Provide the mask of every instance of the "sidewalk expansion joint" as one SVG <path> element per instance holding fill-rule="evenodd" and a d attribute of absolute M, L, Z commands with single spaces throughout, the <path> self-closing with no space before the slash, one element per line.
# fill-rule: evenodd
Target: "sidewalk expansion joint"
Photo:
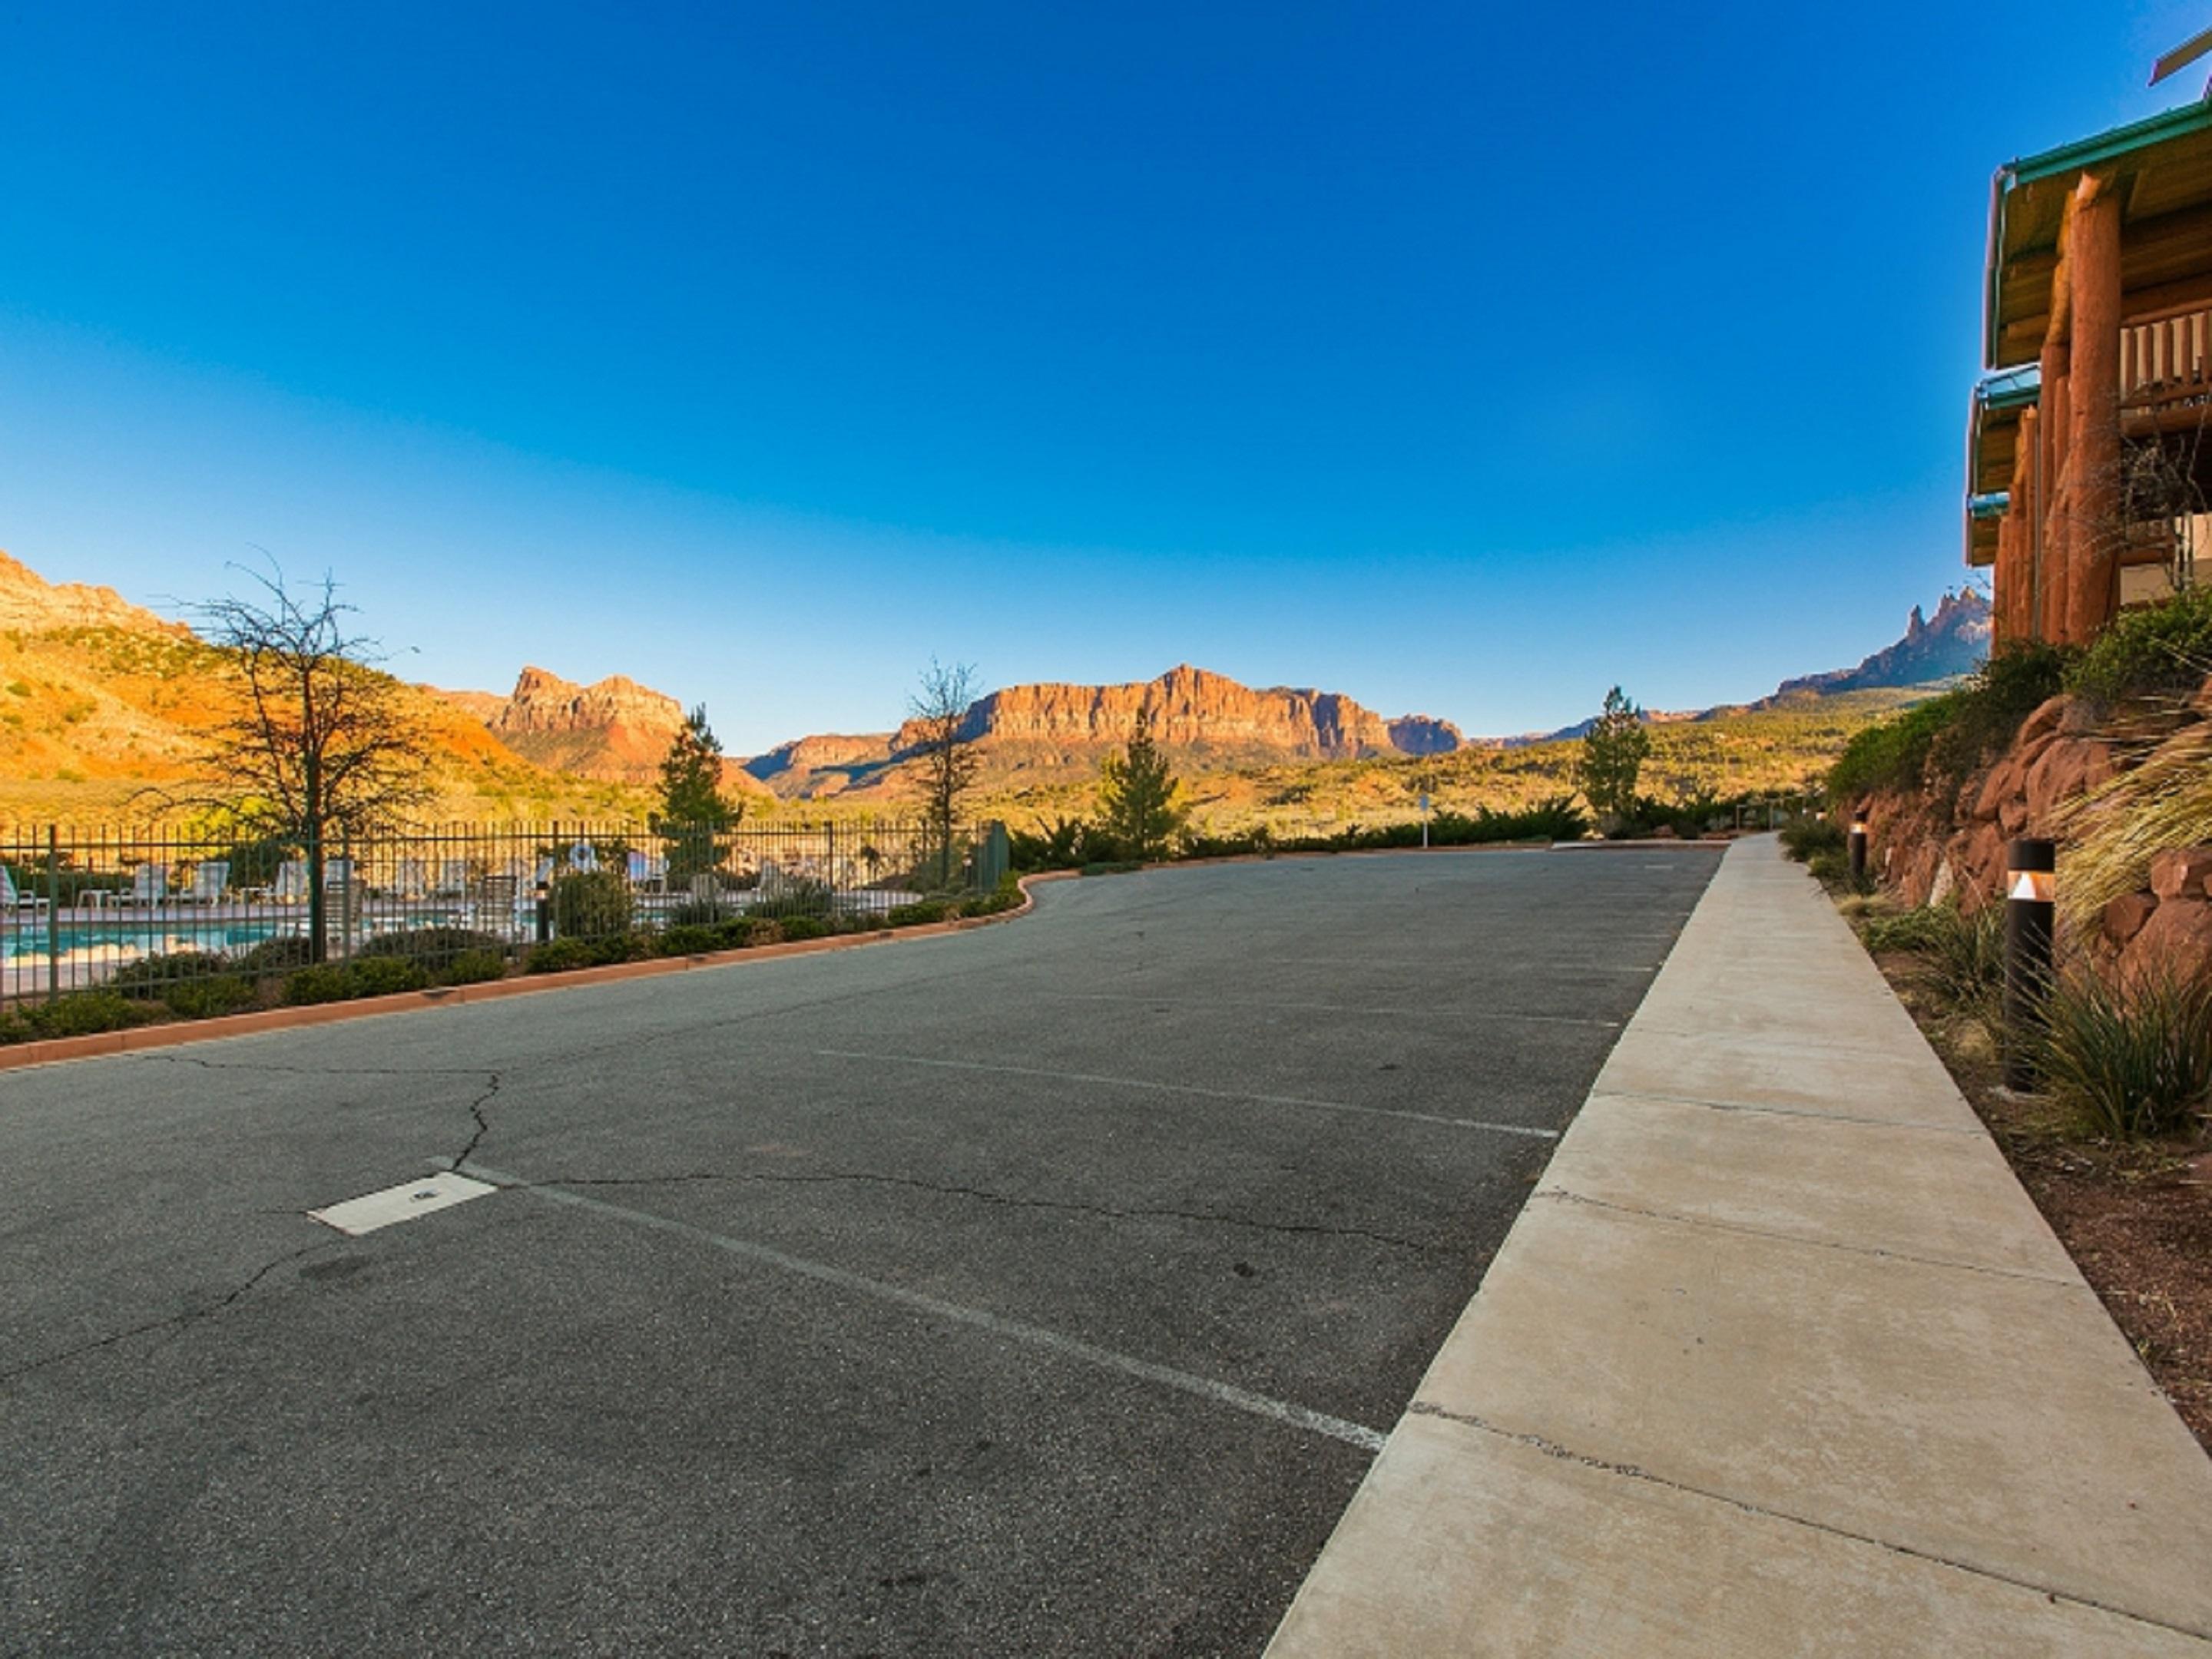
<path fill-rule="evenodd" d="M 1407 1407 L 1407 1415 L 1437 1419 L 1533 1449 L 1557 1461 L 1726 1505 L 1747 1515 L 1802 1527 L 1808 1530 L 1873 1547 L 1893 1554 L 1950 1569 L 2154 1628 L 2204 1641 L 2212 1641 L 2212 1631 L 2152 1617 L 2118 1605 L 1911 1546 L 1758 1504 L 1723 1492 L 1662 1476 L 1641 1467 L 1583 1454 L 1537 1434 L 1508 1429 L 1478 1417 L 1417 1400 Z"/>
<path fill-rule="evenodd" d="M 1871 1246 L 1813 1237 L 1746 1224 L 1642 1207 L 1585 1195 L 1559 1186 L 1540 1188 L 1533 1197 L 1695 1228 L 1948 1270 L 1962 1271 L 2086 1292 L 2090 1290 L 2085 1281 L 2025 1270 L 2002 1267 Z"/>
<path fill-rule="evenodd" d="M 1869 1127 L 1975 1137 L 1984 1133 L 1978 1123 L 1969 1126 L 1916 1122 L 1854 1115 L 1810 1107 L 1790 1107 L 1748 1102 L 1735 1102 L 1602 1086 L 1594 1087 L 1589 1098 L 1653 1102 L 1698 1107 L 1717 1111 L 1800 1118 Z"/>

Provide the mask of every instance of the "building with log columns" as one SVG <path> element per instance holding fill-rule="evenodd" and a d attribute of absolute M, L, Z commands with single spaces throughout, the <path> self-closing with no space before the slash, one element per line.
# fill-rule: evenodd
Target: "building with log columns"
<path fill-rule="evenodd" d="M 1969 416 L 1966 562 L 1993 569 L 1995 641 L 2079 642 L 2096 634 L 2122 606 L 2154 601 L 2212 574 L 2212 93 L 2206 99 L 2000 168 L 1993 181 L 1985 270 L 1984 364 Z"/>

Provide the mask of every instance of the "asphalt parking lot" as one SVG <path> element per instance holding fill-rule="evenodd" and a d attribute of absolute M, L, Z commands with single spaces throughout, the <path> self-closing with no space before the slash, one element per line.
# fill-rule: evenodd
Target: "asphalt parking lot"
<path fill-rule="evenodd" d="M 0 1652 L 15 1653 L 706 1652 L 755 1655 L 1257 1653 L 1460 1310 L 1714 868 L 1710 852 L 1636 849 L 1277 860 L 1054 884 L 1031 917 L 961 934 L 0 1074 Z M 459 1165 L 499 1190 L 356 1237 L 306 1212 Z"/>

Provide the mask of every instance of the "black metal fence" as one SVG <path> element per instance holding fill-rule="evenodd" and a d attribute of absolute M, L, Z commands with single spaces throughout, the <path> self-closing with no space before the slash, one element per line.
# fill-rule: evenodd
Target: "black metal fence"
<path fill-rule="evenodd" d="M 50 1000 L 102 986 L 144 994 L 216 973 L 269 977 L 313 964 L 395 960 L 432 969 L 464 957 L 498 963 L 527 946 L 743 921 L 787 921 L 793 932 L 851 927 L 937 896 L 989 890 L 1004 871 L 1005 832 L 994 825 L 943 835 L 927 823 L 858 822 L 672 826 L 592 822 L 448 825 L 334 838 L 320 848 L 293 838 L 244 839 L 161 828 L 0 827 L 0 1006 Z"/>

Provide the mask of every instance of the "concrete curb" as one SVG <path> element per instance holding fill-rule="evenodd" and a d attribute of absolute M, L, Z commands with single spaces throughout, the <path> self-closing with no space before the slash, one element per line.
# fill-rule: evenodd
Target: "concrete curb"
<path fill-rule="evenodd" d="M 169 1048 L 267 1032 L 483 1003 L 518 996 L 653 977 L 702 969 L 725 968 L 966 932 L 1026 916 L 1036 908 L 1032 886 L 1079 874 L 1075 872 L 1047 872 L 1018 878 L 1024 902 L 1003 913 L 905 927 L 534 975 L 516 975 L 495 981 L 296 1007 L 283 1007 L 196 1020 L 178 1020 L 81 1036 L 48 1039 L 0 1047 L 0 1071 Z"/>
<path fill-rule="evenodd" d="M 1547 1654 L 1668 1656 L 1949 1654 L 2212 1656 L 2212 1467 L 2018 1183 L 1980 1121 L 1826 897 L 1764 837 L 1731 848 L 1485 1276 L 1282 1620 L 1269 1659 Z"/>

